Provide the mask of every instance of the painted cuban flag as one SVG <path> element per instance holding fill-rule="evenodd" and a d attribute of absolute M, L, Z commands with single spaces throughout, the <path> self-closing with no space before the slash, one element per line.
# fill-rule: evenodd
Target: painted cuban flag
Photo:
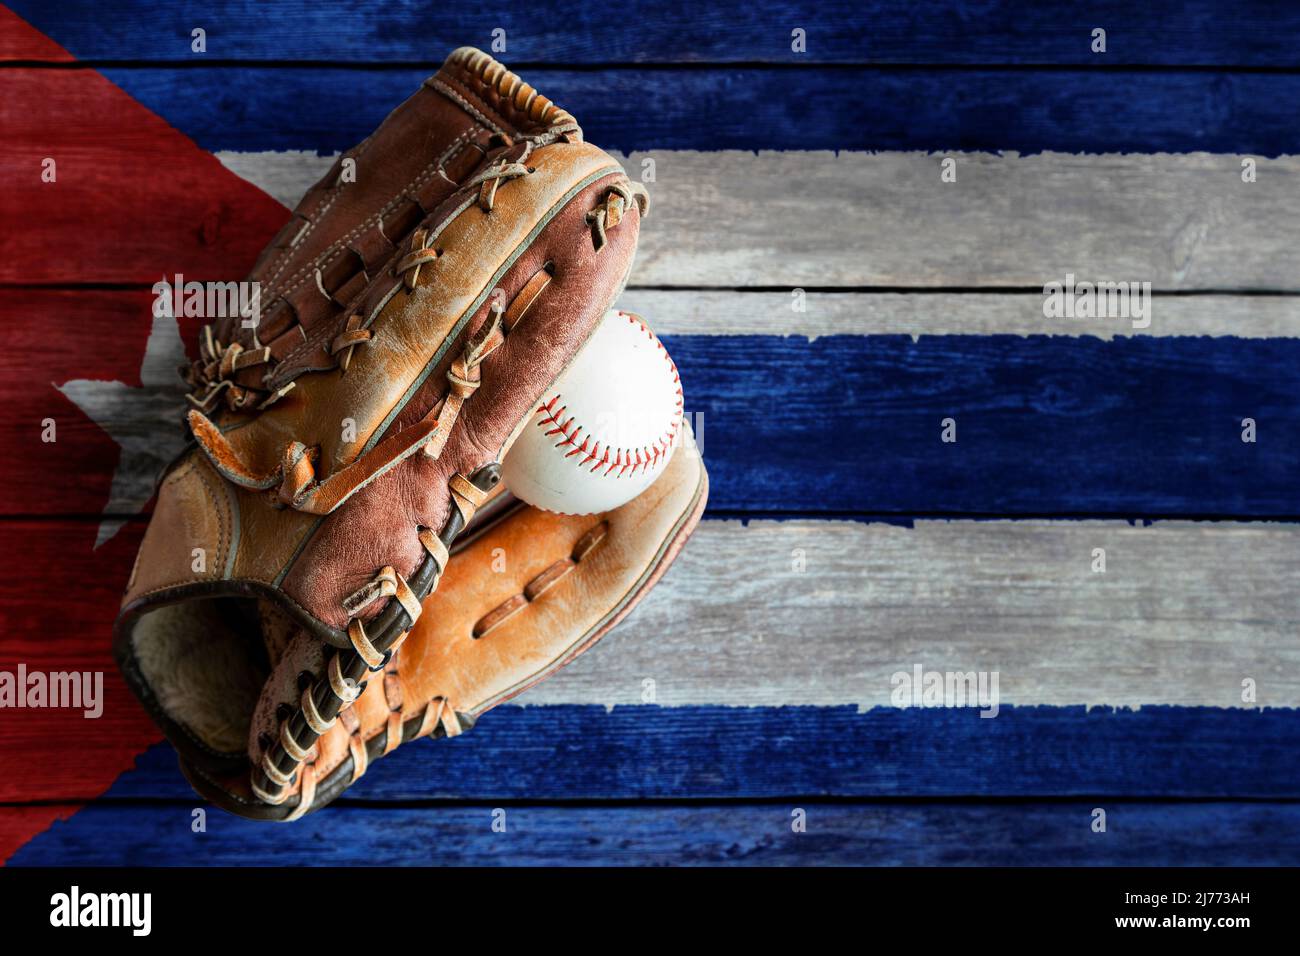
<path fill-rule="evenodd" d="M 1133 4 L 908 2 L 532 4 L 511 13 L 417 3 L 13 1 L 0 10 L 0 615 L 0 858 L 14 864 L 600 863 L 909 864 L 1296 864 L 1300 854 L 1300 110 L 1300 13 L 1271 4 L 1192 0 Z M 110 626 L 151 506 L 153 475 L 181 446 L 179 365 L 195 348 L 198 320 L 153 317 L 151 285 L 163 278 L 240 279 L 309 186 L 463 43 L 487 49 L 580 119 L 589 140 L 617 152 L 653 198 L 624 307 L 644 314 L 674 354 L 713 483 L 705 522 L 660 587 L 596 650 L 451 741 L 412 743 L 377 764 L 342 800 L 288 828 L 255 824 L 203 807 L 110 662 Z M 76 675 L 77 706 L 33 696 L 31 675 Z"/>

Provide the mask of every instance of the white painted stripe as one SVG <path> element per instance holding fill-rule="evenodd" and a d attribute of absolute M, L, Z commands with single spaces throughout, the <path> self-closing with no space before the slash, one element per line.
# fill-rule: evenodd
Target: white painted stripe
<path fill-rule="evenodd" d="M 221 163 L 237 175 L 253 184 L 290 209 L 294 208 L 301 197 L 327 172 L 337 155 L 320 156 L 314 151 L 271 151 L 255 152 L 219 151 L 214 154 Z"/>
<path fill-rule="evenodd" d="M 997 671 L 1003 704 L 1142 706 L 1146 703 L 1243 707 L 1242 681 L 1256 680 L 1259 706 L 1300 706 L 1300 596 L 1291 584 L 1300 570 L 1300 527 L 1167 522 L 1143 529 L 1118 522 L 922 522 L 912 529 L 846 522 L 708 522 L 645 604 L 599 648 L 521 699 L 526 703 L 639 704 L 651 679 L 658 704 L 890 706 L 893 674 L 919 666 L 934 671 Z M 1163 288 L 1296 289 L 1293 261 L 1300 167 L 1295 157 L 1260 163 L 1260 182 L 1241 185 L 1234 156 L 959 156 L 958 184 L 937 186 L 937 158 L 906 154 L 660 154 L 635 286 L 1034 285 L 1066 276 L 1148 280 Z M 663 291 L 632 288 L 621 304 L 643 312 L 663 332 L 799 334 L 1131 334 L 1116 321 L 1046 320 L 1040 295 L 814 294 L 797 314 L 787 293 Z M 1265 297 L 1158 298 L 1149 335 L 1295 336 L 1298 322 L 1291 300 Z M 289 204 L 332 162 L 330 157 L 277 154 L 273 158 L 223 155 L 223 161 Z M 1106 548 L 1108 571 L 1092 573 L 1093 548 Z M 790 568 L 800 548 L 809 560 L 804 574 Z"/>
<path fill-rule="evenodd" d="M 1108 339 L 1137 335 L 1166 336 L 1234 336 L 1246 338 L 1300 337 L 1300 297 L 1213 295 L 1152 297 L 1149 328 L 1133 329 L 1131 321 L 1115 318 L 1046 318 L 1043 294 L 880 293 L 814 292 L 803 296 L 803 311 L 794 310 L 795 298 L 788 292 L 661 290 L 629 288 L 619 300 L 619 307 L 643 315 L 659 334 L 726 335 L 760 334 L 781 336 L 870 335 L 988 335 L 992 334 L 1092 336 Z"/>
<path fill-rule="evenodd" d="M 705 521 L 661 584 L 624 624 L 580 660 L 520 698 L 522 704 L 632 704 L 644 702 L 648 680 L 660 705 L 822 705 L 891 706 L 892 675 L 900 671 L 997 671 L 1003 705 L 1115 705 L 1300 706 L 1300 588 L 1300 525 L 1164 522 L 1142 528 L 1117 521 L 924 521 L 913 528 L 839 521 Z M 1242 681 L 1256 681 L 1257 703 L 1242 701 Z M 1096 548 L 1106 549 L 1106 572 L 1092 571 Z"/>
<path fill-rule="evenodd" d="M 655 160 L 651 216 L 644 230 L 633 283 L 642 286 L 766 287 L 1041 287 L 1070 273 L 1088 280 L 1150 281 L 1157 290 L 1300 290 L 1294 250 L 1300 237 L 1300 156 L 1257 161 L 1257 181 L 1243 184 L 1239 156 L 1207 154 L 956 154 L 957 182 L 940 182 L 939 155 L 909 152 L 702 152 L 665 150 L 622 157 L 628 169 L 641 179 L 646 158 Z M 220 161 L 291 208 L 334 159 L 308 152 L 220 153 Z"/>

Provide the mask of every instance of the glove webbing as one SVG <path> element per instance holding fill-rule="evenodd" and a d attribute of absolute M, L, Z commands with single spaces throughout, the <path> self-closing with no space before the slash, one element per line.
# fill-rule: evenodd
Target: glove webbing
<path fill-rule="evenodd" d="M 367 669 L 371 672 L 384 672 L 384 700 L 389 709 L 382 752 L 386 756 L 403 742 L 427 736 L 455 737 L 474 724 L 469 715 L 458 713 L 447 696 L 435 696 L 423 707 L 413 733 L 407 736 L 402 715 L 403 704 L 398 662 L 393 656 L 396 645 Z M 522 591 L 487 614 L 472 627 L 473 636 L 480 639 L 547 592 L 569 574 L 604 541 L 610 531 L 608 522 L 602 520 L 582 535 L 574 545 L 568 557 L 557 560 L 523 586 Z M 306 749 L 294 738 L 287 720 L 282 726 L 279 739 L 286 753 L 297 763 L 288 774 L 264 757 L 262 770 L 280 788 L 269 795 L 254 775 L 253 790 L 260 798 L 276 805 L 288 797 L 283 788 L 293 783 L 293 771 L 301 776 L 299 803 L 286 819 L 295 820 L 312 807 L 317 780 L 315 740 Z M 349 652 L 339 651 L 329 661 L 330 686 L 341 701 L 337 718 L 348 732 L 348 749 L 352 762 L 351 783 L 361 778 L 369 767 L 369 752 L 356 711 L 350 705 L 365 690 L 366 684 L 346 684 L 341 694 L 334 674 L 342 673 L 340 661 Z M 319 735 L 328 730 L 332 720 L 318 729 L 319 712 L 315 699 L 304 694 L 304 713 L 310 708 L 309 727 Z M 420 535 L 427 548 L 426 534 L 440 548 L 442 543 L 427 530 Z M 446 559 L 435 550 L 430 553 L 442 568 Z"/>
<path fill-rule="evenodd" d="M 192 406 L 208 414 L 223 400 L 233 410 L 250 409 L 263 410 L 287 394 L 294 387 L 291 381 L 272 391 L 252 384 L 245 378 L 236 381 L 236 373 L 260 365 L 274 366 L 278 354 L 273 343 L 265 344 L 258 338 L 262 328 L 253 326 L 251 346 L 234 341 L 224 345 L 214 337 L 212 326 L 205 326 L 200 345 L 200 360 L 180 370 L 191 390 L 186 397 Z M 524 151 L 510 163 L 501 155 L 471 181 L 462 182 L 445 178 L 462 190 L 480 186 L 480 207 L 489 212 L 499 183 L 528 173 L 524 160 L 536 149 L 555 142 L 580 140 L 582 135 L 570 118 L 545 130 L 513 137 L 499 129 L 490 136 L 486 148 L 508 150 L 521 143 Z M 346 257 L 334 257 L 331 265 L 322 265 L 340 247 L 354 250 L 343 241 L 354 237 L 355 229 L 316 258 L 321 265 L 304 267 L 300 274 L 335 309 L 346 304 L 336 297 L 341 289 L 351 289 L 355 275 L 345 269 Z M 352 325 L 332 341 L 328 352 L 338 358 L 339 367 L 345 370 L 352 354 L 352 347 L 370 337 L 355 335 L 359 328 Z M 433 208 L 422 208 L 412 183 L 402 195 L 425 215 L 433 213 Z M 386 227 L 396 243 L 409 229 L 395 222 Z M 285 337 L 289 329 L 277 327 L 277 342 Z M 289 301 L 285 292 L 271 305 Z M 376 224 L 382 234 L 386 228 L 382 217 Z M 269 381 L 274 369 L 268 369 L 263 379 Z M 441 174 L 446 156 L 437 168 Z M 409 289 L 415 278 L 408 275 Z M 395 207 L 396 199 L 386 209 Z"/>
<path fill-rule="evenodd" d="M 435 589 L 448 561 L 450 543 L 470 521 L 500 477 L 499 466 L 491 464 L 469 476 L 454 474 L 448 483 L 453 509 L 440 535 L 424 527 L 417 534 L 426 552 L 427 585 L 420 594 L 391 566 L 383 568 L 371 582 L 344 600 L 343 607 L 352 616 L 347 629 L 352 651 L 336 651 L 329 663 L 327 680 L 315 682 L 304 689 L 298 713 L 282 723 L 278 741 L 265 752 L 260 771 L 254 770 L 251 786 L 259 798 L 273 804 L 283 800 L 295 769 L 345 706 L 364 690 L 363 677 L 383 669 L 421 612 L 421 600 Z M 448 370 L 449 392 L 443 403 L 429 414 L 453 420 L 478 386 L 481 361 L 504 341 L 504 336 L 517 325 L 552 280 L 549 262 L 529 279 L 506 307 L 494 302 L 487 323 L 469 340 L 464 355 Z M 407 619 L 403 628 L 383 647 L 371 641 L 358 614 L 376 600 L 395 596 Z M 440 724 L 449 735 L 459 733 L 460 725 L 454 709 L 445 707 L 431 726 Z M 426 451 L 436 456 L 445 443 L 445 431 L 440 441 L 427 443 Z M 315 784 L 306 774 L 303 780 L 303 794 Z"/>
<path fill-rule="evenodd" d="M 327 680 L 314 680 L 305 686 L 298 711 L 282 722 L 279 739 L 266 749 L 260 766 L 253 769 L 250 784 L 255 796 L 274 806 L 286 800 L 297 773 L 301 772 L 300 801 L 288 819 L 297 819 L 312 807 L 316 784 L 314 764 L 303 764 L 312 754 L 316 742 L 365 689 L 364 676 L 390 667 L 393 655 L 420 614 L 420 601 L 435 589 L 447 563 L 449 547 L 501 476 L 495 462 L 469 476 L 454 475 L 449 484 L 454 509 L 439 536 L 421 528 L 418 536 L 428 555 L 417 576 L 428 570 L 428 584 L 419 595 L 392 566 L 383 568 L 373 581 L 345 600 L 344 606 L 352 616 L 376 600 L 395 596 L 406 619 L 386 644 L 370 642 L 362 622 L 354 616 L 347 627 L 352 649 L 335 651 L 327 668 Z M 478 367 L 484 357 L 499 346 L 553 278 L 549 261 L 529 279 L 506 308 L 494 302 L 489 318 L 448 372 L 450 390 L 445 400 L 425 417 L 437 420 L 450 414 L 448 429 L 464 402 L 478 388 Z M 635 200 L 644 214 L 648 200 L 643 187 L 633 184 L 611 186 L 601 206 L 587 215 L 597 252 L 605 245 L 605 230 L 617 225 L 627 204 Z M 439 730 L 446 736 L 456 736 L 471 719 L 440 697 L 426 705 L 417 737 Z M 572 569 L 556 565 L 542 573 L 522 601 L 509 602 L 489 614 L 475 627 L 476 637 L 495 627 Z M 399 272 L 412 274 L 412 285 L 422 265 L 438 257 L 422 229 L 412 236 L 411 250 L 396 267 Z M 349 723 L 357 718 L 345 717 L 355 777 L 365 772 L 364 745 Z M 352 333 L 362 332 L 358 316 L 335 341 L 336 351 L 347 352 L 367 339 Z M 390 720 L 385 753 L 402 741 L 399 704 Z M 446 432 L 417 446 L 435 456 L 442 451 Z M 495 191 L 480 191 L 480 204 L 489 209 Z M 527 174 L 502 166 L 502 176 Z M 337 505 L 364 485 L 359 485 L 338 501 Z M 408 457 L 408 453 L 391 462 L 393 466 Z M 296 467 L 305 455 L 292 462 Z"/>
<path fill-rule="evenodd" d="M 435 406 L 424 418 L 390 437 L 322 481 L 317 481 L 315 464 L 320 451 L 295 440 L 285 447 L 278 467 L 267 473 L 254 472 L 220 430 L 198 407 L 187 413 L 191 433 L 218 472 L 233 483 L 254 490 L 267 490 L 278 485 L 279 502 L 302 512 L 321 515 L 330 514 L 364 486 L 420 450 L 437 458 L 466 399 L 478 388 L 479 363 L 503 341 L 497 333 L 497 322 L 511 329 L 550 280 L 550 271 L 543 269 L 531 279 L 506 309 L 494 303 L 490 319 L 474 338 L 448 374 L 450 390 L 441 407 Z M 422 266 L 439 258 L 431 233 L 422 228 L 413 233 L 410 249 L 394 268 L 409 288 L 415 288 Z M 486 211 L 491 209 L 497 182 L 529 174 L 530 168 L 521 163 L 504 163 L 484 171 L 468 184 L 481 186 L 479 205 Z M 372 339 L 360 316 L 354 313 L 331 345 L 331 353 L 340 355 L 339 364 L 345 373 L 354 349 Z M 595 226 L 602 244 L 609 212 L 603 206 Z M 619 202 L 627 191 L 619 184 L 607 195 L 606 206 Z M 232 367 L 243 353 L 237 344 L 225 352 Z M 277 397 L 293 387 L 292 381 L 276 393 Z M 206 344 L 212 346 L 209 328 Z"/>
<path fill-rule="evenodd" d="M 282 722 L 278 737 L 265 751 L 260 765 L 252 770 L 250 785 L 256 797 L 272 805 L 284 802 L 295 775 L 302 768 L 302 797 L 292 819 L 310 809 L 315 782 L 313 766 L 302 767 L 320 736 L 327 732 L 344 708 L 364 692 L 367 676 L 387 669 L 398 647 L 420 615 L 420 601 L 435 589 L 447 564 L 450 544 L 471 519 L 501 477 L 499 467 L 494 463 L 467 477 L 455 474 L 449 483 L 454 508 L 438 536 L 423 528 L 418 536 L 428 555 L 416 576 L 429 578 L 423 596 L 389 566 L 383 569 L 353 606 L 361 608 L 389 593 L 396 597 L 406 620 L 402 629 L 387 641 L 371 641 L 362 622 L 354 617 L 347 626 L 351 649 L 335 650 L 327 667 L 327 677 L 309 682 L 303 691 L 298 710 Z M 444 732 L 459 733 L 460 725 L 454 711 L 444 707 L 439 716 Z M 400 742 L 400 733 L 392 745 Z"/>
<path fill-rule="evenodd" d="M 503 309 L 494 305 L 488 319 L 467 344 L 464 353 L 454 361 L 447 374 L 449 389 L 447 396 L 418 421 L 383 440 L 372 449 L 323 480 L 316 480 L 315 463 L 320 449 L 308 447 L 299 441 L 291 441 L 283 452 L 280 465 L 268 474 L 257 474 L 245 463 L 220 429 L 196 408 L 187 414 L 192 434 L 218 472 L 233 483 L 253 490 L 267 490 L 278 485 L 278 499 L 284 504 L 306 513 L 325 515 L 334 511 L 358 491 L 421 449 L 431 457 L 438 458 L 466 400 L 478 389 L 481 380 L 480 363 L 505 340 L 500 332 Z"/>

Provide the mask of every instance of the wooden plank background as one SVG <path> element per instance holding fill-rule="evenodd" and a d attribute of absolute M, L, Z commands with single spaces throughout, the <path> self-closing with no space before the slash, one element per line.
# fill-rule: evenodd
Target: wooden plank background
<path fill-rule="evenodd" d="M 1242 183 L 1240 156 L 1198 152 L 1153 158 L 1149 155 L 1010 154 L 824 151 L 803 148 L 800 152 L 661 149 L 620 156 L 633 175 L 645 176 L 647 160 L 654 160 L 653 206 L 632 279 L 633 286 L 744 289 L 757 287 L 852 288 L 1041 289 L 1046 280 L 1064 281 L 1067 271 L 1096 280 L 1147 281 L 1158 291 L 1298 291 L 1292 225 L 1300 215 L 1300 158 L 1256 159 L 1256 183 Z M 332 156 L 223 149 L 217 153 L 226 165 L 290 206 L 328 169 Z M 941 159 L 955 160 L 957 182 L 940 183 Z M 864 255 L 860 242 L 871 239 L 870 255 Z"/>
<path fill-rule="evenodd" d="M 715 480 L 710 503 L 715 513 L 751 514 L 962 515 L 1288 516 L 1300 513 L 1300 444 L 1286 438 L 1300 431 L 1300 339 L 1188 335 L 1100 338 L 1089 336 L 834 334 L 811 339 L 775 334 L 716 334 L 707 315 L 689 334 L 664 335 L 680 369 L 691 414 Z M 78 384 L 111 375 L 93 368 L 127 367 L 139 375 L 142 335 L 115 332 L 150 305 L 148 292 L 1 290 L 0 368 L 13 373 L 0 381 L 0 434 L 45 467 L 16 472 L 7 489 L 9 514 L 95 513 L 123 461 L 97 423 L 113 423 L 119 439 L 133 443 L 120 481 L 130 483 L 130 498 L 147 501 L 155 472 L 178 447 L 174 432 L 160 432 L 183 414 L 183 395 L 171 384 L 130 395 Z M 82 336 L 34 352 L 22 346 L 41 337 L 53 309 L 77 322 Z M 90 368 L 66 379 L 88 340 L 105 343 Z M 49 414 L 65 424 L 62 442 L 39 443 L 40 424 Z M 951 416 L 958 424 L 956 443 L 941 442 L 942 422 Z M 1242 420 L 1257 422 L 1259 442 L 1241 442 Z M 32 392 L 26 378 L 34 373 L 59 389 Z M 693 293 L 681 293 L 669 315 L 693 308 Z M 64 473 L 59 495 L 51 495 L 46 474 Z M 748 295 L 731 296 L 731 309 L 747 310 Z M 1282 325 L 1293 328 L 1293 316 L 1281 314 Z M 178 346 L 170 366 L 185 359 Z"/>
<path fill-rule="evenodd" d="M 1109 830 L 1103 834 L 1091 832 L 1093 801 L 1020 804 L 760 803 L 731 801 L 717 806 L 658 806 L 453 805 L 437 807 L 349 807 L 343 820 L 313 814 L 291 828 L 261 826 L 223 815 L 209 815 L 207 833 L 193 834 L 189 807 L 93 805 L 14 857 L 15 865 L 103 865 L 118 858 L 104 846 L 121 847 L 142 865 L 170 865 L 181 855 L 194 865 L 283 866 L 287 853 L 303 865 L 351 865 L 357 859 L 349 842 L 365 838 L 367 858 L 375 865 L 400 861 L 424 866 L 576 865 L 799 865 L 814 860 L 826 865 L 952 865 L 1148 866 L 1156 859 L 1172 865 L 1289 865 L 1300 851 L 1294 803 L 1270 802 L 1252 804 L 1129 802 L 1106 806 Z M 804 810 L 807 831 L 792 833 L 792 812 Z M 492 822 L 504 809 L 505 833 L 493 833 Z"/>
<path fill-rule="evenodd" d="M 621 7 L 623 20 L 636 29 L 612 29 L 608 10 L 582 3 L 560 2 L 482 12 L 474 8 L 433 11 L 419 0 L 391 0 L 381 8 L 353 0 L 329 4 L 304 0 L 285 0 L 270 8 L 257 0 L 118 5 L 109 17 L 95 0 L 66 0 L 55 7 L 37 0 L 13 0 L 9 6 L 34 25 L 56 34 L 61 44 L 82 60 L 101 62 L 178 60 L 176 42 L 187 52 L 192 28 L 207 28 L 212 57 L 248 62 L 436 63 L 440 52 L 468 42 L 486 49 L 495 28 L 505 30 L 510 62 L 575 64 L 640 63 L 693 65 L 701 63 L 791 63 L 790 30 L 801 26 L 810 38 L 803 59 L 810 63 L 991 64 L 1100 65 L 1090 48 L 1092 28 L 1107 27 L 1111 36 L 1105 63 L 1171 66 L 1284 67 L 1300 65 L 1295 39 L 1300 30 L 1300 14 L 1264 0 L 1234 3 L 1229 17 L 1219 0 L 1151 0 L 1139 7 L 1117 0 L 1082 5 L 1068 0 L 1048 0 L 1028 5 L 1002 0 L 959 0 L 921 5 L 893 0 L 782 0 L 764 5 L 762 16 L 727 2 L 702 7 L 687 0 L 633 0 Z M 0 51 L 14 59 L 58 59 L 56 51 Z"/>
<path fill-rule="evenodd" d="M 790 83 L 791 69 L 764 66 L 662 69 L 636 66 L 574 70 L 540 66 L 527 71 L 531 82 L 580 118 L 589 138 L 611 149 L 949 150 L 1103 152 L 1236 152 L 1271 157 L 1300 152 L 1300 130 L 1293 122 L 1300 77 L 1288 72 L 1121 69 L 1063 71 L 1044 68 L 939 70 L 932 67 L 800 66 L 798 83 Z M 209 149 L 275 150 L 300 149 L 304 141 L 330 153 L 349 148 L 365 136 L 431 72 L 430 66 L 360 69 L 324 65 L 300 70 L 262 66 L 103 66 L 103 74 Z M 1197 122 L 1188 122 L 1188 104 L 1196 104 Z"/>
<path fill-rule="evenodd" d="M 557 4 L 490 14 L 399 4 L 41 4 L 9 5 L 54 42 L 0 14 L 0 219 L 0 289 L 0 439 L 15 452 L 0 509 L 0 664 L 107 670 L 104 719 L 0 720 L 0 854 L 18 863 L 354 862 L 323 847 L 379 847 L 388 861 L 503 863 L 1293 863 L 1300 858 L 1296 748 L 1300 731 L 1299 528 L 1300 306 L 1298 281 L 1300 17 L 1288 9 L 1216 2 L 1078 5 L 780 3 L 757 16 L 725 4 L 701 12 L 673 0 L 630 7 L 636 30 L 610 30 L 608 10 Z M 241 274 L 302 191 L 461 42 L 487 46 L 499 25 L 510 39 L 503 59 L 581 118 L 590 140 L 618 150 L 638 179 L 653 159 L 652 210 L 625 305 L 649 316 L 678 361 L 714 484 L 703 528 L 661 587 L 606 644 L 457 741 L 406 746 L 374 768 L 341 805 L 290 828 L 264 828 L 213 813 L 207 840 L 179 841 L 196 800 L 107 663 L 107 631 L 180 396 L 141 367 L 151 341 L 148 286 L 163 274 L 222 279 Z M 1151 282 L 1152 326 L 1043 317 L 1042 285 L 1066 276 Z M 890 675 L 919 663 L 932 670 L 998 670 L 1001 714 L 890 707 Z M 29 173 L 50 153 L 61 163 L 57 191 Z M 513 824 L 493 840 L 489 812 L 503 802 Z M 1108 28 L 1106 57 L 1087 51 L 1092 26 Z M 209 54 L 189 54 L 191 27 L 209 30 Z M 790 833 L 790 808 L 808 806 L 809 833 Z M 1108 807 L 1111 832 L 1090 832 L 1092 807 Z M 792 27 L 808 29 L 808 54 L 789 53 Z M 942 418 L 958 419 L 957 445 L 938 441 Z M 45 416 L 59 421 L 58 443 L 38 441 Z M 1258 421 L 1259 442 L 1240 442 L 1244 417 Z M 956 159 L 957 182 L 940 183 L 941 159 Z M 1093 548 L 1106 548 L 1107 573 L 1092 572 Z M 1243 156 L 1255 160 L 1257 182 L 1241 181 Z M 150 361 L 183 357 L 179 341 Z"/>

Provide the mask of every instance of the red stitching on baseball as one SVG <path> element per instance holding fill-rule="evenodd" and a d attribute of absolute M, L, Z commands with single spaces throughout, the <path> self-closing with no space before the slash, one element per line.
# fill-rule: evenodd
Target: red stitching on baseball
<path fill-rule="evenodd" d="M 611 462 L 609 445 L 602 454 L 599 440 L 592 446 L 590 436 L 578 439 L 584 428 L 575 422 L 574 415 L 562 420 L 568 406 L 556 407 L 562 396 L 558 394 L 536 410 L 542 417 L 537 420 L 538 427 L 543 428 L 547 437 L 564 436 L 553 446 L 557 449 L 567 447 L 573 448 L 563 456 L 567 459 L 585 453 L 586 457 L 575 463 L 579 468 L 595 462 L 589 470 L 593 474 L 606 465 L 605 475 L 609 476 L 618 468 L 615 478 L 632 477 L 641 469 L 653 467 L 667 453 L 676 439 L 683 412 L 683 395 L 677 368 L 663 345 L 641 319 L 635 315 L 619 311 L 631 323 L 638 326 L 657 347 L 670 368 L 673 382 L 676 386 L 676 413 L 669 428 L 656 442 L 633 449 L 614 449 L 614 457 Z"/>

